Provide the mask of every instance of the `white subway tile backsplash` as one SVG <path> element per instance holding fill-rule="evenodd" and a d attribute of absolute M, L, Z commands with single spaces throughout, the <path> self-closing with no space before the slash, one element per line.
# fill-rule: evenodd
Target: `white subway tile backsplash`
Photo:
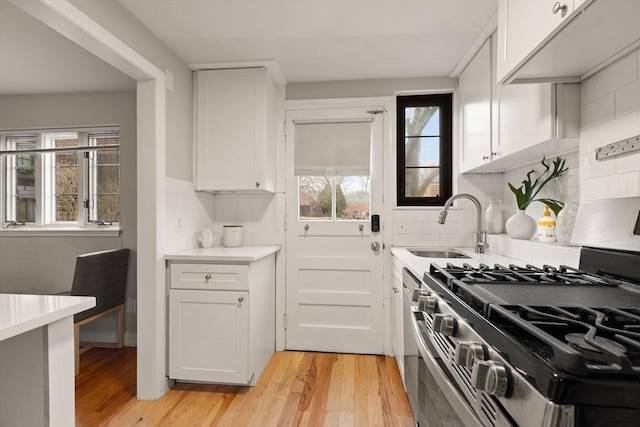
<path fill-rule="evenodd" d="M 440 246 L 440 238 L 438 234 L 406 234 L 407 240 L 407 246 Z"/>
<path fill-rule="evenodd" d="M 619 89 L 615 93 L 615 113 L 616 117 L 640 110 L 640 79 L 639 79 Z"/>
<path fill-rule="evenodd" d="M 622 193 L 619 197 L 640 197 L 640 170 L 638 171 L 625 173 L 621 173 L 617 175 L 619 185 L 621 189 Z"/>
<path fill-rule="evenodd" d="M 580 194 L 581 200 L 595 200 L 635 196 L 640 195 L 640 155 L 633 154 L 596 162 L 594 153 L 597 148 L 640 134 L 640 51 L 636 50 L 631 54 L 583 82 L 581 94 L 583 103 L 581 132 L 580 151 L 581 169 Z M 604 120 L 605 116 L 610 115 L 609 97 L 614 96 L 614 117 Z"/>
<path fill-rule="evenodd" d="M 580 175 L 582 179 L 610 175 L 616 174 L 615 159 L 608 159 L 601 161 L 596 160 L 594 153 L 588 153 L 586 154 L 580 155 Z"/>
<path fill-rule="evenodd" d="M 631 113 L 610 120 L 595 127 L 581 130 L 580 145 L 580 154 L 593 153 L 598 148 L 606 145 L 615 142 L 637 135 L 639 133 L 638 124 L 638 113 Z M 640 100 L 637 101 L 640 105 Z"/>
<path fill-rule="evenodd" d="M 581 107 L 581 129 L 585 129 L 611 120 L 615 117 L 615 94 L 612 92 L 602 96 Z"/>
<path fill-rule="evenodd" d="M 422 221 L 407 221 L 406 224 L 406 233 L 413 234 L 420 234 L 424 232 L 424 228 L 423 223 Z"/>
<path fill-rule="evenodd" d="M 638 53 L 637 51 L 630 54 L 608 67 L 583 82 L 581 98 L 581 102 L 584 104 L 588 103 L 606 94 L 608 94 L 633 81 L 638 78 Z"/>
<path fill-rule="evenodd" d="M 472 247 L 475 243 L 475 236 L 472 234 L 466 233 L 468 234 L 444 234 L 440 235 L 440 246 L 451 247 Z"/>
<path fill-rule="evenodd" d="M 636 171 L 640 171 L 640 151 L 637 152 L 618 157 L 614 159 L 616 167 L 616 172 L 619 173 L 631 172 Z"/>

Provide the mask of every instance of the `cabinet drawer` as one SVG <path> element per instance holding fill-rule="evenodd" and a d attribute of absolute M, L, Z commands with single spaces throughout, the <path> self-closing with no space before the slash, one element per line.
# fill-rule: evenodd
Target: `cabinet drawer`
<path fill-rule="evenodd" d="M 170 268 L 170 285 L 171 289 L 191 289 L 214 290 L 248 290 L 248 279 L 249 265 L 204 264 L 172 264 Z"/>

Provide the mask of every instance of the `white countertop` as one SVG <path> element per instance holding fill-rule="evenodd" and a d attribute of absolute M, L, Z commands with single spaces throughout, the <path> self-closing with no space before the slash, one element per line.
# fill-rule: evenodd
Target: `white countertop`
<path fill-rule="evenodd" d="M 193 261 L 216 262 L 253 262 L 277 252 L 280 250 L 280 245 L 274 245 L 270 246 L 252 246 L 230 247 L 223 247 L 201 248 L 191 249 L 170 253 L 165 255 L 165 259 L 169 261 Z"/>
<path fill-rule="evenodd" d="M 95 297 L 64 296 L 54 295 L 8 294 L 0 294 L 0 341 L 10 338 L 23 333 L 46 325 L 61 319 L 94 307 L 96 303 Z"/>

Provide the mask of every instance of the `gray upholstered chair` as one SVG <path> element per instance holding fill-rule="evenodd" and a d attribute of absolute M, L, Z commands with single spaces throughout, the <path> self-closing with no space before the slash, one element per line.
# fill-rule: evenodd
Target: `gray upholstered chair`
<path fill-rule="evenodd" d="M 124 344 L 124 309 L 129 258 L 129 249 L 116 249 L 79 255 L 76 260 L 75 272 L 71 290 L 68 294 L 75 296 L 96 296 L 96 306 L 89 310 L 74 315 L 75 361 L 76 375 L 79 371 L 79 355 L 93 347 L 103 347 L 122 348 Z M 80 343 L 80 326 L 112 313 L 117 313 L 117 341 L 113 343 Z"/>

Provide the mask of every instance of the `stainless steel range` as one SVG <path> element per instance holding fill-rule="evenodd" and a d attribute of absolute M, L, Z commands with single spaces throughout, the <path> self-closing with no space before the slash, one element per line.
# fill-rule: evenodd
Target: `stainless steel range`
<path fill-rule="evenodd" d="M 434 376 L 441 375 L 447 383 L 445 389 L 452 390 L 472 415 L 470 422 L 488 426 L 640 426 L 640 197 L 613 201 L 582 203 L 573 240 L 582 245 L 579 269 L 562 266 L 440 264 L 432 263 L 429 271 L 424 274 L 422 285 L 414 290 L 413 298 L 418 303 L 411 308 L 414 333 L 418 341 L 424 343 L 423 357 L 431 359 Z M 607 231 L 606 238 L 602 237 L 603 226 Z"/>

